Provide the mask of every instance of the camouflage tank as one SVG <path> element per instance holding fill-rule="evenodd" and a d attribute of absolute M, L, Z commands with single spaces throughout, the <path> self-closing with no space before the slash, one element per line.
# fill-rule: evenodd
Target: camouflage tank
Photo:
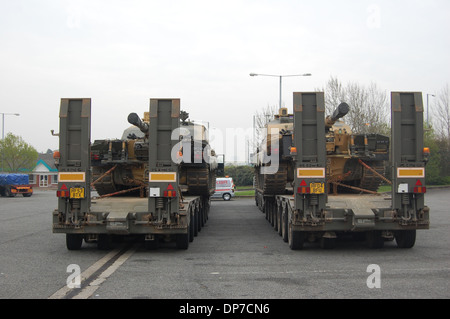
<path fill-rule="evenodd" d="M 325 120 L 327 163 L 326 174 L 329 193 L 333 193 L 349 191 L 358 192 L 373 192 L 377 190 L 383 179 L 385 161 L 389 161 L 389 137 L 378 134 L 353 134 L 350 126 L 339 120 L 349 112 L 349 107 L 347 103 L 341 103 L 331 116 L 327 116 Z M 287 109 L 283 108 L 266 126 L 267 134 L 257 150 L 257 157 L 255 167 L 255 177 L 256 187 L 266 195 L 273 195 L 291 193 L 294 176 L 293 149 L 293 114 L 288 114 Z M 273 159 L 278 156 L 278 171 L 263 175 L 262 170 L 273 164 Z"/>
<path fill-rule="evenodd" d="M 95 140 L 91 147 L 92 185 L 101 197 L 120 195 L 127 195 L 144 197 L 148 196 L 149 124 L 149 113 L 145 111 L 143 120 L 135 113 L 128 114 L 128 122 L 133 125 L 124 131 L 121 139 L 107 140 Z M 215 152 L 210 148 L 206 128 L 202 125 L 195 124 L 187 120 L 188 114 L 182 110 L 180 128 L 185 128 L 190 133 L 180 137 L 180 148 L 177 155 L 179 166 L 180 187 L 182 192 L 189 195 L 210 195 L 214 192 L 217 163 Z M 185 155 L 190 154 L 190 159 Z"/>
<path fill-rule="evenodd" d="M 288 191 L 293 180 L 294 174 L 294 167 L 290 150 L 292 143 L 293 121 L 293 115 L 288 113 L 287 108 L 281 108 L 278 115 L 275 115 L 273 120 L 268 123 L 265 128 L 265 135 L 263 140 L 256 151 L 255 178 L 256 188 L 260 190 L 267 195 L 283 194 Z M 278 166 L 277 171 L 266 174 L 262 173 L 264 169 L 268 169 L 271 165 L 273 167 Z M 278 165 L 271 160 L 278 157 Z"/>
<path fill-rule="evenodd" d="M 348 104 L 342 102 L 333 114 L 325 119 L 326 135 L 327 167 L 327 181 L 331 192 L 335 193 L 348 191 L 361 192 L 376 192 L 384 178 L 385 168 L 385 162 L 389 160 L 389 137 L 379 134 L 353 134 L 350 126 L 339 120 L 347 114 L 349 110 Z"/>

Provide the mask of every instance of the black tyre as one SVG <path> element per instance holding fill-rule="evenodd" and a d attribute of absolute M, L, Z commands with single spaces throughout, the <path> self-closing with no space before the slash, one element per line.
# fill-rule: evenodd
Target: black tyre
<path fill-rule="evenodd" d="M 401 231 L 397 231 L 395 234 L 395 239 L 398 247 L 400 248 L 404 248 L 408 249 L 413 247 L 415 245 L 416 237 L 416 230 L 405 230 Z"/>
<path fill-rule="evenodd" d="M 177 234 L 176 237 L 176 245 L 177 249 L 180 249 L 187 250 L 189 246 L 189 240 L 190 242 L 189 236 L 190 238 L 189 233 L 185 233 L 187 234 Z"/>
<path fill-rule="evenodd" d="M 145 249 L 150 250 L 157 250 L 159 247 L 159 238 L 156 234 L 155 237 L 153 240 L 146 240 L 144 246 L 145 244 Z"/>
<path fill-rule="evenodd" d="M 384 239 L 381 235 L 381 231 L 368 231 L 366 234 L 366 236 L 367 246 L 372 249 L 378 249 L 383 248 L 384 244 Z"/>
<path fill-rule="evenodd" d="M 83 239 L 83 235 L 77 234 L 66 234 L 66 246 L 68 250 L 77 250 L 81 249 Z"/>
<path fill-rule="evenodd" d="M 194 238 L 194 237 L 198 235 L 198 215 L 194 213 L 191 217 L 189 227 L 189 242 L 193 242 Z"/>
<path fill-rule="evenodd" d="M 285 209 L 283 214 L 282 215 L 282 224 L 281 229 L 282 227 L 282 233 L 281 235 L 284 242 L 288 242 L 288 211 L 289 210 Z"/>
<path fill-rule="evenodd" d="M 103 250 L 108 250 L 112 248 L 112 236 L 110 235 L 104 234 L 100 234 L 98 237 L 97 245 L 98 249 Z"/>
<path fill-rule="evenodd" d="M 229 193 L 225 193 L 226 194 L 223 194 L 222 198 L 224 199 L 222 200 L 229 201 L 231 199 L 231 195 Z"/>
<path fill-rule="evenodd" d="M 322 237 L 320 242 L 321 248 L 326 249 L 334 249 L 336 246 L 336 238 L 328 238 Z"/>
<path fill-rule="evenodd" d="M 282 210 L 282 205 L 277 205 L 277 224 L 278 226 L 277 230 L 279 235 L 282 236 L 282 215 L 283 217 Z"/>
<path fill-rule="evenodd" d="M 289 246 L 291 249 L 292 250 L 299 250 L 303 249 L 303 247 L 305 239 L 305 234 L 302 232 L 297 231 L 293 231 L 292 226 L 292 224 L 289 224 L 288 238 Z"/>

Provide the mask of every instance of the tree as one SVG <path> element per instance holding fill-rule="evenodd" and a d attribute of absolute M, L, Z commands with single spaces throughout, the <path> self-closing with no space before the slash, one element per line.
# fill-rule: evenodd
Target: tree
<path fill-rule="evenodd" d="M 437 104 L 433 109 L 435 129 L 437 134 L 440 138 L 446 139 L 450 139 L 450 94 L 449 85 L 447 84 L 440 92 L 437 97 Z"/>
<path fill-rule="evenodd" d="M 351 82 L 344 86 L 337 78 L 331 77 L 327 83 L 325 89 L 321 89 L 325 92 L 325 100 L 326 114 L 331 115 L 340 103 L 344 102 L 348 103 L 350 107 L 350 111 L 343 120 L 351 127 L 354 133 L 375 133 L 389 135 L 390 131 L 388 97 L 386 93 L 380 90 L 376 84 L 372 82 L 368 87 L 355 82 Z"/>
<path fill-rule="evenodd" d="M 13 135 L 12 133 L 8 133 L 6 137 L 0 143 L 0 149 L 2 156 L 2 167 L 3 171 L 8 172 L 28 171 L 34 168 L 35 165 L 38 158 L 38 153 L 35 148 L 28 144 L 19 136 Z"/>
<path fill-rule="evenodd" d="M 254 127 L 255 125 L 255 134 L 256 134 L 254 142 L 258 145 L 264 137 L 265 132 L 264 130 L 266 126 L 270 121 L 274 119 L 275 114 L 278 114 L 278 107 L 276 106 L 271 106 L 267 105 L 266 108 L 263 109 L 255 112 L 254 118 L 255 120 Z"/>
<path fill-rule="evenodd" d="M 253 185 L 253 181 L 254 171 L 253 167 L 245 165 L 238 166 L 232 165 L 229 165 L 225 166 L 225 175 L 233 178 L 234 184 L 237 186 L 246 186 Z"/>
<path fill-rule="evenodd" d="M 449 85 L 447 84 L 438 94 L 436 98 L 437 102 L 433 110 L 433 128 L 436 133 L 436 142 L 438 146 L 437 151 L 439 152 L 440 160 L 440 171 L 441 177 L 450 176 L 450 94 Z"/>

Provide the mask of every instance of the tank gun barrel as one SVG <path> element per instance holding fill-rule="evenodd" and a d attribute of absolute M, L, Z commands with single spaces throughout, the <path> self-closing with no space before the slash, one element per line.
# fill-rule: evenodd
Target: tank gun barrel
<path fill-rule="evenodd" d="M 334 125 L 338 119 L 342 118 L 348 114 L 350 108 L 348 104 L 344 102 L 345 103 L 341 103 L 336 109 L 331 116 L 327 116 L 325 121 L 325 125 L 326 127 L 330 127 Z"/>
<path fill-rule="evenodd" d="M 128 116 L 128 122 L 133 125 L 137 127 L 144 133 L 148 133 L 149 127 L 149 125 L 141 120 L 139 116 L 135 113 L 130 113 Z"/>

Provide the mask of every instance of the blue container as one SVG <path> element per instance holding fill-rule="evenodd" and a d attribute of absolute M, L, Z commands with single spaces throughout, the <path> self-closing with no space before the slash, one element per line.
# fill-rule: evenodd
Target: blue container
<path fill-rule="evenodd" d="M 0 174 L 0 184 L 1 186 L 12 185 L 28 185 L 29 183 L 29 176 L 26 174 Z"/>

